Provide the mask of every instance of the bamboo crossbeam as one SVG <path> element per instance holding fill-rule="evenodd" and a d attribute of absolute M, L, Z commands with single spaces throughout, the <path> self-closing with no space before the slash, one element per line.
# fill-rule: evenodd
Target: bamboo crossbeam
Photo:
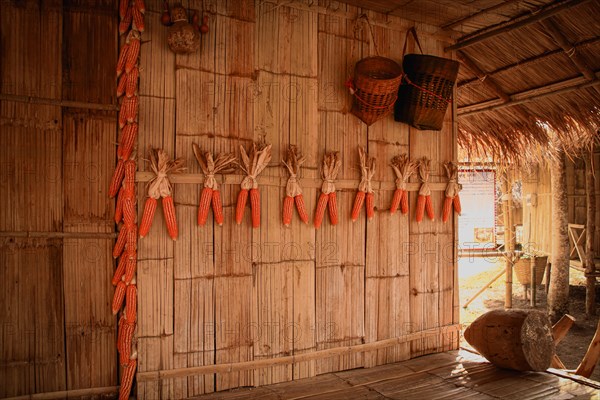
<path fill-rule="evenodd" d="M 236 372 L 241 371 L 270 367 L 278 365 L 284 365 L 306 361 L 321 359 L 329 357 L 353 354 L 376 350 L 425 338 L 429 336 L 448 335 L 458 333 L 460 329 L 460 324 L 452 324 L 413 333 L 394 338 L 359 345 L 340 347 L 289 356 L 268 359 L 264 359 L 234 363 L 228 363 L 164 370 L 141 372 L 137 374 L 137 378 L 138 382 L 152 381 L 207 374 Z"/>
<path fill-rule="evenodd" d="M 31 96 L 25 96 L 6 94 L 0 94 L 0 101 L 11 101 L 31 104 L 52 105 L 63 107 L 67 107 L 94 110 L 117 111 L 119 110 L 119 106 L 115 104 L 104 104 L 84 102 L 54 99 Z"/>
<path fill-rule="evenodd" d="M 60 399 L 86 397 L 90 396 L 109 395 L 116 394 L 119 390 L 119 386 L 111 386 L 109 387 L 101 387 L 80 389 L 59 391 L 54 392 L 38 393 L 20 396 L 4 398 L 4 400 L 41 400 Z"/>
<path fill-rule="evenodd" d="M 590 0 L 565 0 L 552 3 L 537 10 L 514 18 L 506 22 L 494 25 L 490 27 L 482 29 L 459 39 L 455 44 L 445 48 L 447 52 L 461 49 L 510 31 L 521 28 L 536 22 L 540 21 L 567 10 L 575 6 L 588 2 Z"/>
<path fill-rule="evenodd" d="M 202 184 L 204 181 L 204 174 L 198 173 L 182 173 L 170 177 L 170 181 L 175 184 Z M 259 176 L 257 179 L 259 185 L 285 187 L 288 177 Z M 243 179 L 245 175 L 231 174 L 214 176 L 219 184 L 224 184 L 239 185 Z M 336 181 L 336 189 L 357 189 L 359 184 L 359 180 L 341 179 Z M 321 188 L 323 180 L 320 178 L 300 178 L 303 188 Z M 396 186 L 395 181 L 376 181 L 372 181 L 373 188 L 377 190 L 395 190 Z M 147 182 L 155 176 L 152 172 L 138 172 L 135 179 L 139 182 Z M 447 183 L 443 182 L 429 183 L 431 191 L 445 191 Z M 421 183 L 407 183 L 407 190 L 415 192 L 419 190 Z"/>
<path fill-rule="evenodd" d="M 48 231 L 44 232 L 26 231 L 0 231 L 0 237 L 23 238 L 64 238 L 87 239 L 111 239 L 117 237 L 118 234 L 114 232 L 52 232 Z"/>
<path fill-rule="evenodd" d="M 509 96 L 498 86 L 497 82 L 478 66 L 477 66 L 475 62 L 462 51 L 457 51 L 456 55 L 461 62 L 472 72 L 479 77 L 485 86 L 486 86 L 499 97 L 502 101 L 506 102 L 510 100 L 510 96 Z"/>
<path fill-rule="evenodd" d="M 507 6 L 516 2 L 520 2 L 522 0 L 507 0 L 487 8 L 480 10 L 465 17 L 463 17 L 457 20 L 442 26 L 443 30 L 451 29 L 466 22 L 476 18 L 482 15 L 490 14 L 491 12 Z"/>
<path fill-rule="evenodd" d="M 487 284 L 483 285 L 479 291 L 473 296 L 465 302 L 465 303 L 462 307 L 466 309 L 471 302 L 472 302 L 480 295 L 490 286 L 503 275 L 505 274 L 505 270 L 501 269 L 498 274 L 493 277 Z"/>
<path fill-rule="evenodd" d="M 500 100 L 496 99 L 458 108 L 458 117 L 463 117 L 480 113 L 517 105 L 522 104 L 553 95 L 565 94 L 572 91 L 583 89 L 600 85 L 600 80 L 587 81 L 584 77 L 580 76 L 575 78 L 570 79 L 511 95 L 511 101 L 504 103 Z M 600 71 L 596 71 L 594 75 L 598 76 Z"/>

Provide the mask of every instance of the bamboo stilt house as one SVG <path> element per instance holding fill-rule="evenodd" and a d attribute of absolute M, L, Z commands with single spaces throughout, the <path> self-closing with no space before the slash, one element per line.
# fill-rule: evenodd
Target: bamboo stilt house
<path fill-rule="evenodd" d="M 183 5 L 191 23 L 198 15 L 199 49 L 189 54 L 176 54 L 168 47 L 170 27 L 162 25 L 163 1 L 8 1 L 0 7 L 0 162 L 5 195 L 0 204 L 0 250 L 2 352 L 0 357 L 0 398 L 40 394 L 52 398 L 115 394 L 128 374 L 136 397 L 178 399 L 245 386 L 260 386 L 356 368 L 367 368 L 458 348 L 460 334 L 457 271 L 457 218 L 443 224 L 441 216 L 448 179 L 443 162 L 457 162 L 459 144 L 473 155 L 517 162 L 548 149 L 550 127 L 563 147 L 591 143 L 598 131 L 598 2 L 590 1 L 483 2 L 427 0 L 405 4 L 399 1 L 244 1 L 188 0 Z M 368 126 L 351 113 L 353 96 L 343 82 L 353 77 L 356 61 L 378 55 L 402 63 L 404 40 L 409 54 L 417 51 L 462 62 L 441 130 L 419 130 L 387 116 Z M 194 154 L 195 143 L 204 157 L 232 152 L 239 161 L 241 149 L 270 144 L 271 158 L 259 175 L 241 168 L 213 175 L 222 201 L 223 225 L 209 211 L 208 223 L 197 225 L 200 194 L 209 178 Z M 411 160 L 428 159 L 427 181 L 434 218 L 415 219 L 422 180 L 417 172 L 406 181 L 409 214 L 389 213 L 398 182 L 390 161 L 403 153 Z M 137 238 L 150 181 L 161 175 L 172 192 L 160 196 L 152 225 L 144 238 L 128 239 L 131 277 L 113 280 L 119 265 L 112 250 L 123 228 Z M 305 156 L 298 177 L 310 224 L 304 224 L 295 210 L 289 228 L 281 222 L 289 170 L 282 165 L 292 144 Z M 335 181 L 338 224 L 326 215 L 319 230 L 311 224 L 323 186 L 323 157 L 336 151 L 341 162 Z M 361 176 L 359 145 L 377 162 L 370 183 L 374 197 L 374 217 L 361 213 L 354 223 L 350 217 Z M 130 159 L 129 197 L 136 220 L 115 223 L 116 200 L 110 197 L 111 185 L 115 166 Z M 249 209 L 239 224 L 235 223 L 240 185 L 248 175 L 261 200 L 249 194 L 248 204 L 260 205 L 260 226 L 253 228 Z M 140 72 L 121 95 L 115 73 L 120 54 L 136 40 L 140 51 L 121 75 Z M 173 160 L 180 158 L 176 175 L 153 171 L 149 153 L 160 148 Z M 137 136 L 130 154 L 123 158 L 123 129 L 135 123 Z M 113 314 L 115 291 L 135 284 L 135 295 L 128 294 Z M 167 230 L 174 222 L 166 207 L 173 198 L 178 234 Z M 125 322 L 131 334 L 125 358 L 121 346 Z M 420 43 L 405 38 L 414 26 Z M 121 316 L 133 312 L 133 321 Z"/>

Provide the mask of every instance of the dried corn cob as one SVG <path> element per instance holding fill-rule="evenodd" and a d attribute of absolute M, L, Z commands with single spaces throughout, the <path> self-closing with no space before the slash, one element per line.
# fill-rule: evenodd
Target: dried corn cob
<path fill-rule="evenodd" d="M 253 228 L 258 228 L 260 225 L 260 193 L 257 188 L 253 188 L 249 191 L 252 216 L 252 224 Z"/>
<path fill-rule="evenodd" d="M 418 172 L 419 178 L 422 183 L 419 192 L 419 196 L 417 202 L 416 221 L 420 223 L 423 219 L 424 211 L 426 211 L 429 218 L 433 221 L 434 219 L 433 207 L 431 199 L 431 191 L 429 187 L 429 176 L 430 160 L 423 156 L 418 163 Z"/>
<path fill-rule="evenodd" d="M 144 0 L 134 0 L 135 7 L 143 14 L 145 13 L 146 9 L 145 3 Z"/>
<path fill-rule="evenodd" d="M 124 167 L 124 163 L 122 159 L 119 159 L 112 177 L 109 189 L 109 197 L 112 198 L 116 196 L 119 191 L 124 177 L 125 172 Z"/>
<path fill-rule="evenodd" d="M 293 206 L 295 201 L 300 218 L 304 223 L 308 223 L 308 215 L 305 208 L 302 190 L 299 184 L 298 177 L 301 165 L 307 160 L 299 151 L 296 146 L 290 144 L 287 154 L 287 160 L 283 161 L 282 162 L 289 172 L 289 177 L 286 186 L 286 197 L 284 200 L 283 221 L 285 226 L 287 226 L 291 223 L 293 212 Z"/>
<path fill-rule="evenodd" d="M 178 236 L 178 230 L 173 199 L 170 195 L 162 198 L 163 211 L 169 236 L 174 240 L 176 240 Z"/>
<path fill-rule="evenodd" d="M 115 258 L 119 257 L 125 247 L 125 246 L 127 239 L 127 228 L 124 226 L 122 226 L 113 249 L 113 258 Z"/>
<path fill-rule="evenodd" d="M 119 158 L 125 159 L 129 159 L 131 156 L 137 136 L 139 127 L 137 123 L 132 123 L 130 124 L 126 124 L 123 129 L 120 142 L 118 147 L 117 154 Z"/>
<path fill-rule="evenodd" d="M 134 67 L 129 73 L 126 73 L 125 78 L 126 78 L 125 93 L 127 97 L 131 97 L 137 94 L 138 88 L 139 71 L 138 67 Z"/>
<path fill-rule="evenodd" d="M 212 201 L 212 205 L 215 222 L 220 226 L 222 226 L 224 219 L 221 196 L 219 190 L 214 190 L 213 192 Z"/>
<path fill-rule="evenodd" d="M 139 234 L 141 238 L 145 237 L 148 233 L 151 227 L 157 206 L 157 199 L 150 197 L 148 197 L 145 202 L 141 223 L 139 227 Z"/>
<path fill-rule="evenodd" d="M 309 220 L 309 218 L 305 205 L 303 194 L 298 194 L 298 195 L 294 197 L 295 202 L 297 211 L 300 218 L 305 224 L 308 224 Z"/>
<path fill-rule="evenodd" d="M 115 286 L 121 281 L 125 273 L 126 263 L 127 257 L 123 256 L 119 259 L 119 260 L 117 268 L 114 273 L 113 277 L 111 281 L 112 285 Z"/>
<path fill-rule="evenodd" d="M 126 259 L 125 267 L 124 280 L 125 284 L 129 285 L 134 278 L 137 268 L 137 256 L 136 251 L 132 250 L 124 255 Z"/>
<path fill-rule="evenodd" d="M 137 318 L 137 287 L 134 280 L 132 283 L 128 285 L 126 289 L 125 312 L 126 319 L 131 322 L 135 322 Z"/>
<path fill-rule="evenodd" d="M 341 160 L 338 152 L 325 153 L 322 170 L 323 182 L 321 189 L 321 194 L 317 206 L 314 222 L 315 228 L 319 228 L 322 222 L 324 211 L 322 208 L 325 204 L 328 208 L 330 221 L 332 225 L 336 225 L 338 221 L 337 204 L 337 200 L 335 192 L 335 180 L 341 167 Z M 324 194 L 328 196 L 323 196 Z"/>
<path fill-rule="evenodd" d="M 119 25 L 119 30 L 120 34 L 124 34 L 128 31 L 133 19 L 132 7 L 128 6 L 125 14 L 122 18 Z"/>
<path fill-rule="evenodd" d="M 236 212 L 235 217 L 237 225 L 241 224 L 245 210 L 248 196 L 248 189 L 241 189 L 238 195 L 237 199 Z"/>
<path fill-rule="evenodd" d="M 133 7 L 133 28 L 138 30 L 138 31 L 142 32 L 146 29 L 145 28 L 144 18 L 141 12 L 137 7 Z"/>
<path fill-rule="evenodd" d="M 121 48 L 117 64 L 116 72 L 117 78 L 119 78 L 125 69 L 126 60 L 128 55 L 129 48 L 129 44 L 124 44 Z"/>
<path fill-rule="evenodd" d="M 125 318 L 121 326 L 120 325 L 121 334 L 117 336 L 119 340 L 117 346 L 120 354 L 119 360 L 121 365 L 125 365 L 129 362 L 131 353 L 132 342 L 135 331 L 135 322 L 129 321 Z"/>
<path fill-rule="evenodd" d="M 330 222 L 333 225 L 337 225 L 338 221 L 338 220 L 337 197 L 336 192 L 333 192 L 329 194 L 328 205 L 328 210 L 329 214 Z"/>
<path fill-rule="evenodd" d="M 454 208 L 456 212 L 460 215 L 461 211 L 461 207 L 460 203 L 459 192 L 463 187 L 457 182 L 458 178 L 458 168 L 456 164 L 452 162 L 444 162 L 444 166 L 447 176 L 449 180 L 445 190 L 445 198 L 444 205 L 442 213 L 442 220 L 445 224 L 449 218 L 452 206 L 454 203 Z"/>
<path fill-rule="evenodd" d="M 131 390 L 135 373 L 137 366 L 137 359 L 130 359 L 126 365 L 123 370 L 123 374 L 121 378 L 121 383 L 119 393 L 119 400 L 128 400 Z"/>
<path fill-rule="evenodd" d="M 367 199 L 367 215 L 370 220 L 374 215 L 374 198 L 371 180 L 375 172 L 375 158 L 368 156 L 364 147 L 360 146 L 358 148 L 361 173 L 361 180 L 359 184 L 351 216 L 353 222 L 357 220 L 360 213 L 360 210 L 366 197 Z"/>
<path fill-rule="evenodd" d="M 129 7 L 129 0 L 120 0 L 119 3 L 119 15 L 122 20 L 125 17 L 127 10 Z"/>
<path fill-rule="evenodd" d="M 314 226 L 316 229 L 320 228 L 320 227 L 322 223 L 329 198 L 329 194 L 328 194 L 321 192 L 321 193 L 318 200 L 314 218 Z"/>
<path fill-rule="evenodd" d="M 395 185 L 396 183 L 396 188 L 390 208 L 390 213 L 394 214 L 400 205 L 400 207 L 402 214 L 407 214 L 409 210 L 408 207 L 408 195 L 407 184 L 410 177 L 416 171 L 417 165 L 409 160 L 407 154 L 401 154 L 401 155 L 393 157 L 391 164 L 396 176 Z"/>
<path fill-rule="evenodd" d="M 116 205 L 114 219 L 116 224 L 117 224 L 122 221 L 123 213 L 123 201 L 124 197 L 123 193 L 124 191 L 122 186 L 117 196 L 117 200 Z"/>
<path fill-rule="evenodd" d="M 123 220 L 126 227 L 130 227 L 135 224 L 137 219 L 135 209 L 135 201 L 132 197 L 126 196 L 123 201 Z"/>
<path fill-rule="evenodd" d="M 121 279 L 116 286 L 115 291 L 113 297 L 112 306 L 112 310 L 113 316 L 117 314 L 121 308 L 124 300 L 126 288 L 126 283 L 122 280 Z"/>
<path fill-rule="evenodd" d="M 289 226 L 291 222 L 293 213 L 294 202 L 294 198 L 290 196 L 286 196 L 284 199 L 283 206 L 283 223 L 285 226 Z"/>
<path fill-rule="evenodd" d="M 135 67 L 138 61 L 141 43 L 141 38 L 139 32 L 135 30 L 131 30 L 128 35 L 127 42 L 129 45 L 125 61 L 125 72 L 128 73 Z"/>
<path fill-rule="evenodd" d="M 366 203 L 367 219 L 369 220 L 373 218 L 375 213 L 374 210 L 374 194 L 372 193 L 367 193 L 366 196 Z"/>
<path fill-rule="evenodd" d="M 197 219 L 198 225 L 203 226 L 206 224 L 207 219 L 212 200 L 213 189 L 205 186 L 201 193 L 200 202 L 198 210 L 198 214 Z"/>
<path fill-rule="evenodd" d="M 124 93 L 125 95 L 128 80 L 127 75 L 121 75 L 119 79 L 118 78 L 117 93 L 117 98 L 121 97 Z"/>

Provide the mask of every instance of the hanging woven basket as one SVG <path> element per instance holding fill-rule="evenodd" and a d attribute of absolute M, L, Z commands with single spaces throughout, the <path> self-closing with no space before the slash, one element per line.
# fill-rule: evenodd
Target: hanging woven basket
<path fill-rule="evenodd" d="M 395 104 L 394 117 L 396 121 L 406 123 L 420 130 L 441 130 L 446 110 L 451 102 L 453 89 L 458 73 L 459 63 L 453 60 L 429 55 L 417 54 L 408 54 L 403 57 L 403 67 L 404 75 L 398 93 L 398 98 Z M 421 48 L 414 27 L 408 31 L 404 46 L 403 55 L 406 50 L 406 42 L 411 32 L 420 50 Z"/>
<path fill-rule="evenodd" d="M 514 270 L 517 278 L 520 283 L 524 285 L 531 285 L 531 268 L 532 258 L 520 258 L 514 265 Z M 547 262 L 547 256 L 536 256 L 533 261 L 535 270 L 536 286 L 541 284 L 542 282 Z"/>

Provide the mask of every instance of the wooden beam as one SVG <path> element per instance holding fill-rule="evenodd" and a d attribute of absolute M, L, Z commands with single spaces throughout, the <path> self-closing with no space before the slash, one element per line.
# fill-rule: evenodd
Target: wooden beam
<path fill-rule="evenodd" d="M 559 344 L 564 338 L 574 323 L 575 322 L 575 318 L 569 314 L 565 314 L 557 323 L 553 325 L 552 330 L 553 338 L 555 346 Z"/>
<path fill-rule="evenodd" d="M 119 110 L 119 106 L 115 104 L 103 104 L 83 102 L 75 101 L 61 100 L 31 96 L 23 96 L 7 94 L 0 94 L 0 101 L 9 101 L 27 103 L 31 104 L 54 105 L 63 107 L 67 107 L 85 109 L 96 110 L 117 111 Z"/>
<path fill-rule="evenodd" d="M 599 319 L 595 334 L 589 346 L 587 351 L 582 360 L 575 373 L 588 379 L 592 374 L 598 361 L 600 358 L 600 321 Z"/>
<path fill-rule="evenodd" d="M 350 346 L 339 347 L 288 356 L 233 363 L 216 364 L 210 365 L 164 370 L 141 372 L 137 374 L 137 382 L 151 381 L 209 374 L 220 373 L 226 373 L 271 367 L 277 365 L 283 365 L 341 355 L 360 353 L 380 349 L 429 337 L 437 337 L 441 335 L 457 334 L 460 330 L 460 325 L 456 324 L 448 325 L 408 334 L 398 337 L 369 343 Z"/>
<path fill-rule="evenodd" d="M 489 72 L 488 71 L 488 76 L 492 76 L 496 74 L 518 68 L 522 69 L 526 67 L 530 64 L 539 63 L 555 55 L 563 52 L 562 48 L 548 51 L 519 61 L 515 63 L 506 65 Z M 578 42 L 573 45 L 575 51 L 579 51 L 581 48 L 596 44 L 596 43 L 600 42 L 600 36 Z M 459 88 L 481 81 L 476 77 L 463 80 L 458 82 L 457 87 Z"/>
<path fill-rule="evenodd" d="M 469 57 L 465 53 L 461 51 L 457 51 L 456 54 L 459 60 L 473 73 L 482 81 L 482 83 L 495 93 L 503 102 L 508 102 L 511 98 L 498 86 L 497 82 L 484 71 Z"/>
<path fill-rule="evenodd" d="M 494 25 L 475 32 L 459 39 L 455 44 L 445 48 L 445 51 L 449 51 L 458 50 L 497 36 L 504 33 L 520 28 L 545 19 L 578 5 L 588 2 L 590 0 L 565 0 L 561 1 L 557 1 L 532 12 L 521 15 L 506 22 Z"/>
<path fill-rule="evenodd" d="M 451 29 L 468 21 L 476 18 L 482 15 L 488 14 L 494 11 L 512 4 L 520 2 L 522 0 L 507 0 L 499 3 L 493 6 L 483 9 L 454 21 L 440 27 L 444 30 Z"/>
<path fill-rule="evenodd" d="M 112 232 L 51 232 L 49 231 L 45 232 L 23 231 L 0 231 L 0 237 L 21 238 L 64 238 L 87 239 L 110 239 L 118 237 L 118 233 Z"/>
<path fill-rule="evenodd" d="M 593 71 L 583 59 L 579 53 L 577 53 L 574 46 L 559 29 L 555 22 L 550 19 L 548 19 L 541 22 L 545 29 L 562 49 L 572 62 L 588 81 L 597 79 Z"/>
<path fill-rule="evenodd" d="M 500 100 L 491 100 L 459 108 L 457 112 L 459 117 L 462 117 L 471 115 L 526 103 L 550 96 L 568 93 L 572 91 L 598 86 L 600 83 L 599 79 L 591 82 L 584 79 L 581 75 L 580 77 L 570 79 L 511 95 L 511 101 L 504 103 Z M 596 76 L 600 73 L 596 71 Z"/>

